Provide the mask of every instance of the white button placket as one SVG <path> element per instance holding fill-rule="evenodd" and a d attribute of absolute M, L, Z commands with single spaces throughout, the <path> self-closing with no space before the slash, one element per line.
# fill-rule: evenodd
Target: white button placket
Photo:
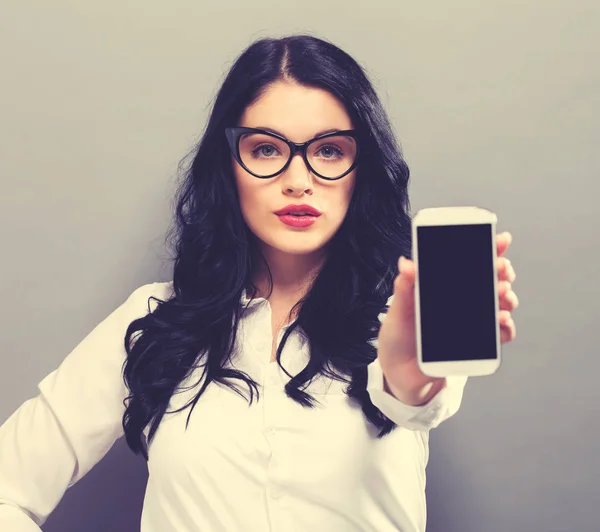
<path fill-rule="evenodd" d="M 285 423 L 281 418 L 284 413 L 284 403 L 286 399 L 282 371 L 277 362 L 269 363 L 265 369 L 264 390 L 265 397 L 264 410 L 265 435 L 271 449 L 271 455 L 268 468 L 267 480 L 267 499 L 272 526 L 272 530 L 287 532 L 291 530 L 285 507 L 286 502 L 284 490 L 281 485 L 282 477 L 281 465 L 279 461 L 281 454 L 279 450 L 281 444 L 278 437 L 278 427 Z M 281 330 L 277 341 L 280 342 L 283 332 Z"/>

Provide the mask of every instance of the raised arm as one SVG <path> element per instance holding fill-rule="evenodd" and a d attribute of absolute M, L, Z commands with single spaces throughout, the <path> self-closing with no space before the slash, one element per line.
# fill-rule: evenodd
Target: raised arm
<path fill-rule="evenodd" d="M 385 388 L 383 374 L 378 357 L 368 367 L 368 379 L 367 388 L 372 402 L 379 410 L 398 425 L 413 430 L 420 430 L 427 431 L 438 426 L 443 421 L 455 414 L 458 410 L 462 401 L 463 393 L 467 378 L 461 376 L 447 377 L 443 388 L 429 401 L 425 405 L 417 406 L 405 404 L 399 400 Z M 386 319 L 387 314 L 383 312 L 379 314 L 380 324 Z M 388 298 L 386 307 L 390 306 L 394 296 Z M 378 345 L 376 338 L 372 343 L 377 349 Z"/>

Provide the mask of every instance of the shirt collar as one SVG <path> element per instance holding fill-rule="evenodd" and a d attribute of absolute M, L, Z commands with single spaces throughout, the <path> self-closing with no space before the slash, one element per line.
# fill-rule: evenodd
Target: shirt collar
<path fill-rule="evenodd" d="M 243 289 L 240 300 L 240 304 L 245 308 L 251 308 L 266 300 L 266 299 L 261 297 L 257 297 L 251 300 L 249 298 L 247 294 L 247 290 Z"/>
<path fill-rule="evenodd" d="M 241 296 L 240 301 L 241 306 L 245 309 L 250 309 L 262 303 L 267 301 L 266 298 L 260 297 L 255 297 L 254 299 L 250 300 L 247 294 L 247 290 L 243 289 Z M 297 319 L 297 318 L 291 322 L 283 326 L 281 330 L 285 330 L 291 326 Z"/>

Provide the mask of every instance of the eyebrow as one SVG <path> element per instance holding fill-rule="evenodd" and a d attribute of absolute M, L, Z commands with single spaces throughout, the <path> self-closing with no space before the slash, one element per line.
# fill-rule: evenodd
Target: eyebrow
<path fill-rule="evenodd" d="M 314 138 L 319 137 L 326 134 L 335 132 L 339 131 L 343 131 L 341 129 L 337 128 L 332 128 L 334 129 L 329 129 L 318 132 L 311 138 Z M 274 129 L 268 127 L 256 126 L 257 129 L 263 129 L 263 130 L 271 132 L 284 137 L 287 138 L 284 134 Z"/>

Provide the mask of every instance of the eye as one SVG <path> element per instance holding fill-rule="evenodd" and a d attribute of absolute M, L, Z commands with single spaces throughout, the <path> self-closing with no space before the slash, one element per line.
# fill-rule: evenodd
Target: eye
<path fill-rule="evenodd" d="M 315 153 L 316 155 L 321 154 L 322 157 L 326 159 L 332 159 L 337 157 L 341 157 L 344 155 L 342 150 L 338 147 L 334 145 L 329 144 L 320 147 Z"/>
<path fill-rule="evenodd" d="M 278 154 L 279 152 L 276 147 L 270 144 L 262 144 L 252 150 L 252 155 L 257 158 L 263 157 L 267 158 L 272 156 Z"/>

